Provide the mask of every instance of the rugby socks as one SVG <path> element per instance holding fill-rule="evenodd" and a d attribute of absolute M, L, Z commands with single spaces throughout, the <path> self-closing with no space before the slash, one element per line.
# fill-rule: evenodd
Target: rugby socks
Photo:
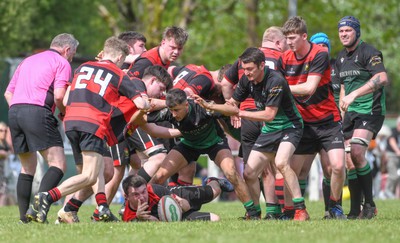
<path fill-rule="evenodd" d="M 188 182 L 178 179 L 177 182 L 178 185 L 181 186 L 190 186 L 194 184 L 189 182 Z"/>
<path fill-rule="evenodd" d="M 282 213 L 281 206 L 280 204 L 266 203 L 267 207 L 266 208 L 266 212 L 267 214 L 280 215 Z"/>
<path fill-rule="evenodd" d="M 373 200 L 373 196 L 372 181 L 373 181 L 371 169 L 369 164 L 368 163 L 362 168 L 356 168 L 356 171 L 359 183 L 360 183 L 365 199 L 365 203 L 369 203 L 371 206 L 375 207 L 375 204 Z"/>
<path fill-rule="evenodd" d="M 339 197 L 339 199 L 334 198 L 331 196 L 330 195 L 329 202 L 329 208 L 332 208 L 337 205 L 341 205 L 341 201 Z"/>
<path fill-rule="evenodd" d="M 51 204 L 59 200 L 60 198 L 61 200 L 61 193 L 57 187 L 54 188 L 48 191 L 47 200 L 50 204 Z"/>
<path fill-rule="evenodd" d="M 34 178 L 32 175 L 20 173 L 17 182 L 16 189 L 17 195 L 18 205 L 20 216 L 20 220 L 23 222 L 27 222 L 26 216 L 25 215 L 29 207 L 30 200 L 32 187 L 33 178 Z"/>
<path fill-rule="evenodd" d="M 141 167 L 138 171 L 138 173 L 136 173 L 147 181 L 145 182 L 149 182 L 151 180 L 151 176 L 147 173 L 143 167 Z"/>
<path fill-rule="evenodd" d="M 171 187 L 179 186 L 178 181 L 177 183 L 179 175 L 180 174 L 176 173 L 169 178 L 168 186 Z"/>
<path fill-rule="evenodd" d="M 77 213 L 79 209 L 83 203 L 83 202 L 74 198 L 71 198 L 67 203 L 64 208 L 64 211 L 67 212 L 76 211 Z"/>
<path fill-rule="evenodd" d="M 253 200 L 250 200 L 250 201 L 243 203 L 244 206 L 247 210 L 249 208 L 253 208 L 254 207 L 254 203 Z"/>
<path fill-rule="evenodd" d="M 349 215 L 358 216 L 360 212 L 361 198 L 361 188 L 357 175 L 356 170 L 349 170 L 348 173 L 348 186 L 350 193 L 350 201 L 351 199 L 350 207 L 350 211 Z"/>
<path fill-rule="evenodd" d="M 325 207 L 325 211 L 328 211 L 329 209 L 330 190 L 330 180 L 324 177 L 322 183 L 322 188 L 323 196 Z"/>
<path fill-rule="evenodd" d="M 95 195 L 96 202 L 98 206 L 103 206 L 108 207 L 106 196 L 104 192 L 100 192 Z"/>
<path fill-rule="evenodd" d="M 261 212 L 261 210 L 260 205 L 254 205 L 254 204 L 253 200 L 251 200 L 242 204 L 244 205 L 244 206 L 247 212 Z"/>
<path fill-rule="evenodd" d="M 298 180 L 301 192 L 301 195 L 304 197 L 307 185 L 307 180 Z"/>
<path fill-rule="evenodd" d="M 172 181 L 171 181 L 168 183 L 168 187 L 176 187 L 180 185 L 176 182 Z"/>
<path fill-rule="evenodd" d="M 285 206 L 282 211 L 283 214 L 287 216 L 285 217 L 291 218 L 289 219 L 293 219 L 294 218 L 295 210 L 293 206 Z"/>
<path fill-rule="evenodd" d="M 292 200 L 294 204 L 294 209 L 296 210 L 300 209 L 304 209 L 306 208 L 305 204 L 304 197 L 299 197 L 301 198 L 293 198 Z"/>
<path fill-rule="evenodd" d="M 276 179 L 275 184 L 275 195 L 277 196 L 278 200 L 279 203 L 282 208 L 284 207 L 284 178 L 279 178 L 281 179 Z"/>
<path fill-rule="evenodd" d="M 62 178 L 64 174 L 62 170 L 57 167 L 52 166 L 52 167 L 49 168 L 42 179 L 39 187 L 38 192 L 44 192 L 48 191 L 53 188 L 58 186 L 58 185 Z"/>

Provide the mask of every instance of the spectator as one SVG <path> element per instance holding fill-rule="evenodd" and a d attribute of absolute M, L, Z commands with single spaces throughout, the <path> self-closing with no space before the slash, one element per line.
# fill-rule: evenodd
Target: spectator
<path fill-rule="evenodd" d="M 400 179 L 399 173 L 400 165 L 400 116 L 399 116 L 396 123 L 396 127 L 392 129 L 392 134 L 388 137 L 387 142 L 387 147 L 386 154 L 388 159 L 386 167 L 388 175 L 385 187 L 385 194 L 387 198 L 394 198 L 395 196 L 396 189 L 399 183 Z"/>
<path fill-rule="evenodd" d="M 4 206 L 12 204 L 11 199 L 12 201 L 12 199 L 9 194 L 7 187 L 6 166 L 7 168 L 8 158 L 12 151 L 11 141 L 9 136 L 6 136 L 9 134 L 8 129 L 9 131 L 7 124 L 3 122 L 0 122 L 0 206 Z"/>

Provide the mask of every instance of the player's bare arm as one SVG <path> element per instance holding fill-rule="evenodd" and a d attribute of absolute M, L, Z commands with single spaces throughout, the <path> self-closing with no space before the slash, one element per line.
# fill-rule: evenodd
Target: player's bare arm
<path fill-rule="evenodd" d="M 382 72 L 375 74 L 367 83 L 354 91 L 340 99 L 340 106 L 345 112 L 349 106 L 353 103 L 356 98 L 363 96 L 367 94 L 372 93 L 381 88 L 385 86 L 389 83 L 386 72 Z"/>
<path fill-rule="evenodd" d="M 4 94 L 4 96 L 9 106 L 11 104 L 11 100 L 13 96 L 13 93 L 12 93 L 8 91 L 7 90 Z"/>
<path fill-rule="evenodd" d="M 278 107 L 266 107 L 265 110 L 261 111 L 250 111 L 240 110 L 239 112 L 239 116 L 240 118 L 244 118 L 250 120 L 257 121 L 261 121 L 268 122 L 274 120 L 278 110 Z"/>
<path fill-rule="evenodd" d="M 234 92 L 234 85 L 225 78 L 223 78 L 221 82 L 221 87 L 223 95 L 225 99 L 230 99 L 232 96 Z"/>
<path fill-rule="evenodd" d="M 178 129 L 174 129 L 165 127 L 159 126 L 153 123 L 147 123 L 139 126 L 151 136 L 159 138 L 173 138 L 178 137 L 182 135 L 180 131 Z"/>
<path fill-rule="evenodd" d="M 321 76 L 313 75 L 309 75 L 306 82 L 300 84 L 294 85 L 290 85 L 290 89 L 293 95 L 313 95 L 316 90 L 321 79 Z"/>
<path fill-rule="evenodd" d="M 231 99 L 224 104 L 217 104 L 213 102 L 207 102 L 199 96 L 197 95 L 193 95 L 192 97 L 194 98 L 196 103 L 197 103 L 204 108 L 208 110 L 216 111 L 226 116 L 233 116 L 238 114 L 239 113 L 238 102 L 237 102 L 231 98 Z"/>

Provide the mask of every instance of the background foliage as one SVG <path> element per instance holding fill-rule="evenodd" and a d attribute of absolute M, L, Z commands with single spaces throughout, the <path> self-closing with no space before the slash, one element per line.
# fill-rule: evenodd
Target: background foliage
<path fill-rule="evenodd" d="M 233 62 L 247 46 L 259 46 L 264 29 L 272 25 L 281 26 L 288 17 L 288 1 L 277 0 L 264 1 L 254 0 L 210 0 L 206 1 L 198 0 L 94 0 L 90 1 L 74 0 L 63 1 L 51 0 L 1 0 L 0 5 L 0 57 L 25 55 L 39 49 L 47 48 L 52 38 L 57 34 L 63 32 L 73 33 L 80 42 L 78 55 L 92 58 L 97 54 L 106 38 L 126 30 L 134 30 L 144 33 L 148 39 L 147 48 L 151 48 L 159 43 L 163 29 L 167 26 L 178 25 L 187 29 L 190 35 L 184 54 L 179 61 L 185 63 L 203 64 L 210 69 L 217 69 L 223 64 Z M 382 51 L 391 82 L 387 90 L 389 111 L 396 112 L 400 107 L 400 100 L 396 95 L 400 90 L 400 77 L 395 70 L 400 64 L 400 54 L 397 50 L 400 42 L 400 29 L 397 25 L 400 21 L 400 6 L 397 0 L 376 1 L 348 0 L 297 0 L 297 14 L 307 19 L 309 35 L 322 31 L 330 36 L 332 48 L 332 56 L 335 56 L 342 47 L 337 36 L 337 22 L 342 16 L 353 15 L 361 20 L 362 39 Z"/>

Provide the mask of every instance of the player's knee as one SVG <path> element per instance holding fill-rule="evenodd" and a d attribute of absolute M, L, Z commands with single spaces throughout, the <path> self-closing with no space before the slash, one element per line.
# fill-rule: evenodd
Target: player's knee
<path fill-rule="evenodd" d="M 336 174 L 344 172 L 345 168 L 345 164 L 344 161 L 337 161 L 336 163 L 332 163 L 331 166 L 331 175 L 332 173 Z"/>
<path fill-rule="evenodd" d="M 246 167 L 244 171 L 244 179 L 247 181 L 251 181 L 257 179 L 257 175 L 258 176 L 255 172 L 254 170 L 250 169 L 248 168 L 250 167 Z"/>
<path fill-rule="evenodd" d="M 288 164 L 284 163 L 282 163 L 276 162 L 276 168 L 283 176 L 286 170 L 289 166 Z"/>
<path fill-rule="evenodd" d="M 224 174 L 226 178 L 229 182 L 235 186 L 237 186 L 239 183 L 239 178 L 240 178 L 238 174 L 235 170 L 231 170 L 233 171 L 225 171 Z"/>
<path fill-rule="evenodd" d="M 86 186 L 90 186 L 94 185 L 97 181 L 98 175 L 95 175 L 95 173 L 82 173 L 83 179 L 83 184 Z"/>
<path fill-rule="evenodd" d="M 108 168 L 104 170 L 104 178 L 106 184 L 108 182 L 113 178 L 114 174 L 114 170 L 112 168 Z"/>
<path fill-rule="evenodd" d="M 64 160 L 56 160 L 54 161 L 49 161 L 48 163 L 49 167 L 53 167 L 52 166 L 59 168 L 64 174 L 66 170 L 66 161 Z"/>

